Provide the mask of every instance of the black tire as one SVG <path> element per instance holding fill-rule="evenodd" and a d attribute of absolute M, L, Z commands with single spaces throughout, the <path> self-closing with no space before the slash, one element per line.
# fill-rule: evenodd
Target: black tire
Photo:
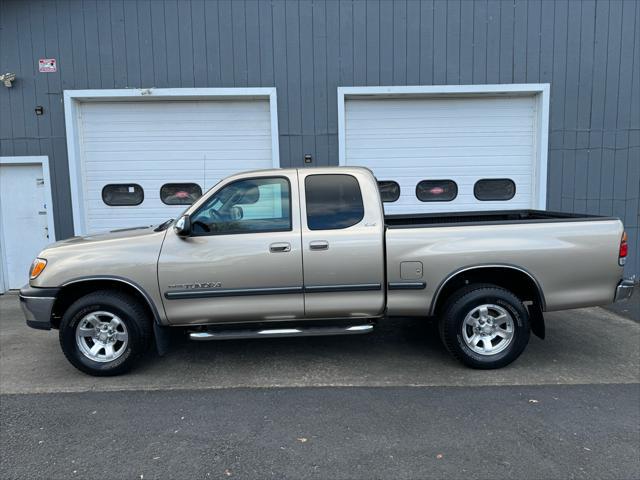
<path fill-rule="evenodd" d="M 126 372 L 131 369 L 137 359 L 147 351 L 152 341 L 152 327 L 151 320 L 142 305 L 133 297 L 121 292 L 104 290 L 88 294 L 75 301 L 65 312 L 60 323 L 59 336 L 60 345 L 68 361 L 75 367 L 85 373 L 95 376 L 115 376 Z M 105 361 L 101 362 L 92 360 L 81 351 L 76 340 L 76 330 L 81 320 L 91 312 L 105 311 L 117 315 L 126 327 L 128 337 L 126 347 L 119 357 L 112 361 Z"/>
<path fill-rule="evenodd" d="M 519 298 L 509 291 L 500 287 L 489 284 L 468 285 L 455 293 L 447 300 L 439 320 L 440 336 L 447 350 L 457 359 L 469 367 L 480 369 L 494 369 L 503 367 L 509 364 L 519 357 L 529 342 L 530 332 L 530 325 L 528 311 Z M 513 325 L 513 336 L 504 349 L 494 354 L 481 354 L 474 351 L 467 343 L 463 337 L 463 327 L 466 316 L 476 308 L 488 304 L 497 306 L 507 312 L 511 317 Z M 496 345 L 504 340 L 500 337 L 496 337 Z"/>

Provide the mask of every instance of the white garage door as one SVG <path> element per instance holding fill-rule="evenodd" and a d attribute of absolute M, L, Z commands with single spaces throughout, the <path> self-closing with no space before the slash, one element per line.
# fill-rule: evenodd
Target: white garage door
<path fill-rule="evenodd" d="M 78 127 L 82 192 L 85 227 L 87 233 L 159 223 L 169 218 L 174 218 L 186 208 L 186 198 L 195 198 L 200 188 L 203 193 L 221 179 L 240 170 L 273 168 L 271 127 L 269 100 L 249 100 L 165 101 L 118 101 L 84 102 L 80 104 Z"/>
<path fill-rule="evenodd" d="M 344 164 L 370 167 L 380 181 L 396 181 L 400 188 L 400 196 L 395 202 L 384 203 L 386 213 L 405 213 L 536 208 L 536 98 L 531 96 L 500 97 L 436 98 L 411 98 L 347 99 L 345 106 L 345 135 Z M 496 179 L 491 181 L 478 181 L 484 179 Z"/>

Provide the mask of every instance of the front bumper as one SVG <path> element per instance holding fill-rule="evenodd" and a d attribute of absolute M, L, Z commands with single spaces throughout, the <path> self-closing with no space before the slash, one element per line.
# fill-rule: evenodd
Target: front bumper
<path fill-rule="evenodd" d="M 614 302 L 618 302 L 627 300 L 631 297 L 635 288 L 638 286 L 640 278 L 639 280 L 635 275 L 629 278 L 624 279 L 618 284 L 614 298 Z"/>
<path fill-rule="evenodd" d="M 53 306 L 59 289 L 55 288 L 36 288 L 25 286 L 20 291 L 19 296 L 21 308 L 25 316 L 27 325 L 33 328 L 47 330 L 51 329 L 51 319 Z"/>

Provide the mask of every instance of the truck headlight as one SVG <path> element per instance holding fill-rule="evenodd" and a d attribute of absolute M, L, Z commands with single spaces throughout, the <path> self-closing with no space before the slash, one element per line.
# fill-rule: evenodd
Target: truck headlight
<path fill-rule="evenodd" d="M 45 268 L 47 264 L 47 260 L 40 258 L 36 258 L 33 262 L 30 269 L 30 280 L 36 279 L 42 272 Z"/>

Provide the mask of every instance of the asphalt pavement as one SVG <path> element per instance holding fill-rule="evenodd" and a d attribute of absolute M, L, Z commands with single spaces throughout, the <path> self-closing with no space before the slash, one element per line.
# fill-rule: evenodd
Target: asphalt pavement
<path fill-rule="evenodd" d="M 439 343 L 434 326 L 425 321 L 397 319 L 383 321 L 375 332 L 364 336 L 192 343 L 179 337 L 166 357 L 151 355 L 127 376 L 98 379 L 81 374 L 68 364 L 59 349 L 56 332 L 35 331 L 25 327 L 15 294 L 0 296 L 0 478 L 98 478 L 292 478 L 495 478 L 640 478 L 640 324 L 599 307 L 547 314 L 547 340 L 533 338 L 523 356 L 508 368 L 491 371 L 471 371 L 450 358 Z"/>
<path fill-rule="evenodd" d="M 608 310 L 619 315 L 634 321 L 640 323 L 640 288 L 629 300 L 612 304 L 605 307 Z"/>
<path fill-rule="evenodd" d="M 1 470 L 4 478 L 140 478 L 281 478 L 304 479 L 378 478 L 463 478 L 467 479 L 502 478 L 532 479 L 551 478 L 638 478 L 640 385 L 533 386 L 523 387 L 440 387 L 426 388 L 394 387 L 238 389 L 160 392 L 94 392 L 75 394 L 10 395 L 3 398 L 2 417 L 3 426 Z"/>

